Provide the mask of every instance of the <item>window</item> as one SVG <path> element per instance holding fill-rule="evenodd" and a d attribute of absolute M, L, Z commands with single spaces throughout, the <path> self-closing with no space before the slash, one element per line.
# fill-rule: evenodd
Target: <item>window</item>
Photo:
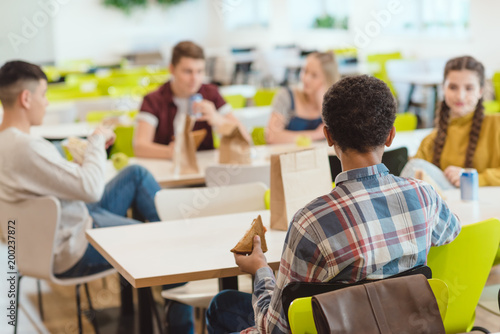
<path fill-rule="evenodd" d="M 270 17 L 270 0 L 215 0 L 214 5 L 224 22 L 226 29 L 231 30 L 235 30 L 247 28 L 266 27 L 268 26 Z"/>
<path fill-rule="evenodd" d="M 386 32 L 394 34 L 419 35 L 438 37 L 446 37 L 455 36 L 462 37 L 467 36 L 469 30 L 470 8 L 470 0 L 399 0 L 402 8 L 401 14 L 392 17 L 393 21 L 387 28 Z M 379 0 L 379 4 L 380 8 L 387 7 L 388 3 L 394 0 Z"/>
<path fill-rule="evenodd" d="M 304 30 L 316 28 L 324 28 L 331 29 L 348 30 L 349 22 L 349 11 L 351 0 L 309 0 L 306 2 L 302 0 L 289 0 L 289 6 L 292 25 L 294 30 Z"/>

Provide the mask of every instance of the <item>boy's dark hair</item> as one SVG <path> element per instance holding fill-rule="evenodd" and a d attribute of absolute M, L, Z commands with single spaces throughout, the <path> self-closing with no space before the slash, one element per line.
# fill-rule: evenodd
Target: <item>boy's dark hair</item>
<path fill-rule="evenodd" d="M 24 89 L 33 89 L 26 84 L 34 82 L 38 83 L 41 78 L 47 80 L 46 76 L 39 66 L 23 61 L 11 61 L 4 64 L 0 69 L 0 100 L 4 106 L 11 106 L 14 104 L 17 97 Z"/>
<path fill-rule="evenodd" d="M 324 96 L 322 113 L 325 125 L 332 138 L 342 151 L 352 149 L 364 153 L 384 144 L 391 130 L 395 120 L 396 108 L 396 102 L 388 86 L 382 81 L 373 77 L 363 75 L 347 77 L 332 85 Z"/>
<path fill-rule="evenodd" d="M 174 46 L 172 53 L 172 57 L 171 64 L 175 67 L 180 61 L 184 57 L 188 58 L 199 59 L 205 60 L 204 52 L 202 48 L 196 44 L 190 41 L 183 41 Z"/>

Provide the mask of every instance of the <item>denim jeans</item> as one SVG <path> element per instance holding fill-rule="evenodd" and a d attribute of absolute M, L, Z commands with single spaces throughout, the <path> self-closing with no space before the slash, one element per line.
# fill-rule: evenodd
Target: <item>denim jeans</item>
<path fill-rule="evenodd" d="M 154 197 L 160 187 L 152 175 L 143 167 L 136 165 L 131 165 L 124 169 L 106 185 L 101 201 L 86 204 L 95 228 L 138 224 L 142 222 L 125 217 L 128 209 L 133 208 L 135 212 L 141 219 L 153 222 L 160 221 L 154 203 Z M 56 276 L 61 278 L 78 277 L 97 273 L 112 267 L 90 243 L 84 255 L 70 270 Z M 175 302 L 171 307 L 171 313 L 176 316 L 171 318 L 170 325 L 173 333 L 193 333 L 192 307 Z M 164 289 L 174 287 L 179 285 L 165 285 Z"/>
<path fill-rule="evenodd" d="M 208 333 L 213 334 L 232 333 L 239 332 L 255 325 L 254 312 L 252 305 L 252 294 L 242 292 L 234 290 L 224 290 L 216 295 L 211 302 L 206 315 Z"/>

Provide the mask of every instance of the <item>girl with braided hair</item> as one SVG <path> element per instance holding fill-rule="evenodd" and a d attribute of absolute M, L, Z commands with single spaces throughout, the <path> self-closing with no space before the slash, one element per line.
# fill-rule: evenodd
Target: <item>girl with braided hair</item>
<path fill-rule="evenodd" d="M 436 123 L 436 129 L 423 140 L 416 155 L 405 167 L 401 174 L 403 176 L 413 176 L 416 170 L 421 169 L 426 173 L 444 190 L 460 186 L 460 174 L 464 168 L 475 168 L 479 172 L 479 186 L 500 186 L 500 115 L 484 115 L 483 98 L 482 99 L 485 79 L 484 66 L 471 56 L 464 56 L 449 60 L 445 66 L 443 87 L 444 91 L 444 99 L 439 108 Z"/>

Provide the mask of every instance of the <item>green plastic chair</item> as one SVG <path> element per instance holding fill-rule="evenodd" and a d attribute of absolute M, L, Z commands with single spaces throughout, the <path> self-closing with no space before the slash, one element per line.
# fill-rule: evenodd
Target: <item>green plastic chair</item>
<path fill-rule="evenodd" d="M 252 140 L 255 146 L 262 145 L 266 145 L 265 132 L 265 127 L 256 127 L 252 130 L 251 134 Z"/>
<path fill-rule="evenodd" d="M 500 101 L 500 72 L 495 72 L 492 78 L 492 82 L 495 93 L 496 99 L 498 101 Z"/>
<path fill-rule="evenodd" d="M 96 98 L 101 96 L 100 92 L 96 89 L 92 89 L 88 91 L 83 91 L 77 86 L 69 86 L 64 83 L 58 83 L 54 84 L 49 84 L 47 92 L 47 98 L 50 102 L 65 101 L 77 100 L 81 99 Z"/>
<path fill-rule="evenodd" d="M 224 100 L 231 105 L 232 108 L 235 109 L 244 108 L 246 105 L 246 98 L 242 95 L 238 95 L 229 95 L 223 96 Z"/>
<path fill-rule="evenodd" d="M 290 329 L 293 334 L 316 334 L 317 332 L 313 317 L 312 308 L 311 297 L 296 298 L 291 304 L 288 312 Z M 447 313 L 448 297 L 448 286 L 444 281 L 433 278 L 428 280 L 430 286 L 436 298 L 441 317 L 444 320 Z"/>
<path fill-rule="evenodd" d="M 125 154 L 130 157 L 134 157 L 133 142 L 134 126 L 117 125 L 114 130 L 116 137 L 115 141 L 110 151 L 110 156 L 116 153 L 120 152 Z M 89 123 L 100 123 L 104 120 L 109 117 L 117 117 L 125 115 L 134 120 L 138 113 L 137 109 L 130 111 L 93 111 L 86 114 L 86 121 Z"/>
<path fill-rule="evenodd" d="M 115 110 L 105 110 L 101 111 L 100 110 L 96 111 L 92 111 L 87 113 L 85 117 L 86 118 L 86 122 L 91 123 L 99 123 L 103 121 L 105 119 L 111 117 L 117 117 L 125 115 L 131 118 L 131 119 L 135 119 L 138 113 L 138 110 L 125 111 Z"/>
<path fill-rule="evenodd" d="M 444 323 L 447 333 L 460 333 L 472 331 L 475 319 L 475 310 L 489 274 L 499 247 L 500 239 L 500 221 L 495 218 L 477 223 L 463 226 L 460 234 L 454 241 L 449 244 L 438 247 L 432 247 L 428 255 L 428 266 L 432 269 L 433 277 L 441 279 L 449 286 L 449 298 L 448 309 Z"/>
<path fill-rule="evenodd" d="M 485 109 L 485 114 L 495 114 L 499 112 L 500 112 L 500 102 L 495 100 L 491 100 L 489 101 L 485 101 L 484 100 L 483 105 Z"/>
<path fill-rule="evenodd" d="M 270 189 L 267 189 L 264 195 L 264 198 L 266 210 L 270 210 Z"/>
<path fill-rule="evenodd" d="M 276 89 L 258 89 L 255 94 L 253 99 L 254 101 L 255 106 L 270 106 L 275 95 L 278 90 Z"/>
<path fill-rule="evenodd" d="M 134 126 L 117 126 L 114 131 L 116 135 L 116 138 L 110 152 L 110 156 L 116 153 L 120 152 L 125 154 L 129 157 L 134 157 L 133 142 Z"/>
<path fill-rule="evenodd" d="M 379 65 L 379 71 L 374 73 L 373 72 L 373 76 L 383 81 L 387 84 L 394 96 L 396 96 L 396 92 L 388 76 L 386 66 L 386 62 L 390 60 L 401 59 L 403 58 L 400 52 L 393 52 L 395 53 L 379 54 L 373 54 L 367 56 L 367 62 L 375 63 Z"/>
<path fill-rule="evenodd" d="M 417 117 L 415 114 L 406 112 L 408 113 L 400 113 L 396 114 L 396 118 L 394 124 L 395 127 L 397 132 L 406 131 L 412 131 L 416 129 L 417 127 Z"/>

